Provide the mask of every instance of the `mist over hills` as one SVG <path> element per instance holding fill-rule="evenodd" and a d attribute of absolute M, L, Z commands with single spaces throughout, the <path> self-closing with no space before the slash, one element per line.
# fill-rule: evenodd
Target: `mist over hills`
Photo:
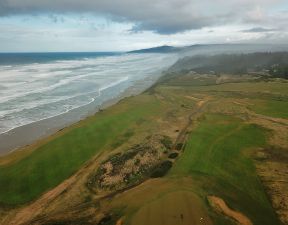
<path fill-rule="evenodd" d="M 144 49 L 142 49 L 130 51 L 127 53 L 167 53 L 178 52 L 182 50 L 180 49 L 182 48 L 176 47 L 165 45 L 161 46 L 155 47 Z"/>
<path fill-rule="evenodd" d="M 211 44 L 209 45 L 194 45 L 182 47 L 162 46 L 152 48 L 136 50 L 128 53 L 170 53 L 179 54 L 179 60 L 169 68 L 169 72 L 190 71 L 192 70 L 198 73 L 209 73 L 213 71 L 213 73 L 219 73 L 242 74 L 252 72 L 260 72 L 265 70 L 266 74 L 274 77 L 278 77 L 288 79 L 288 45 L 272 44 Z"/>
<path fill-rule="evenodd" d="M 222 54 L 209 56 L 205 55 L 187 56 L 177 61 L 170 69 L 170 71 L 188 71 L 192 70 L 201 73 L 208 73 L 213 71 L 215 73 L 243 74 L 246 73 L 260 71 L 265 71 L 271 75 L 278 77 L 288 78 L 288 52 L 256 52 L 258 53 L 236 54 Z"/>
<path fill-rule="evenodd" d="M 212 55 L 226 53 L 232 54 L 237 53 L 242 53 L 265 52 L 271 52 L 288 51 L 288 45 L 278 44 L 197 44 L 193 45 L 178 47 L 166 45 L 143 49 L 135 50 L 126 53 L 178 53 L 182 56 L 205 55 Z"/>

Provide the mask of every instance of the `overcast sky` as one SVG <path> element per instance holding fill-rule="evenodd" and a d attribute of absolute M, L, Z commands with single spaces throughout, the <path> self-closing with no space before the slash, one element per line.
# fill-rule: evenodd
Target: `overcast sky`
<path fill-rule="evenodd" d="M 224 43 L 288 43 L 288 0 L 283 0 L 0 0 L 0 52 L 71 51 L 122 51 L 164 45 L 181 46 L 195 44 Z"/>

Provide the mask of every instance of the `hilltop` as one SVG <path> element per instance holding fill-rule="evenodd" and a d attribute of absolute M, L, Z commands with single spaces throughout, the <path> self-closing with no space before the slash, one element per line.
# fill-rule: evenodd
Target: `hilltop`
<path fill-rule="evenodd" d="M 135 50 L 127 52 L 128 53 L 167 53 L 176 52 L 181 50 L 181 48 L 179 48 L 171 46 L 164 45 L 164 46 L 153 47 L 151 48 Z"/>

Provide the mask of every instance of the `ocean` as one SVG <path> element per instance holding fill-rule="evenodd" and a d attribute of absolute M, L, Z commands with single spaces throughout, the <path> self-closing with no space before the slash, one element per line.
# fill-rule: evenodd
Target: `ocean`
<path fill-rule="evenodd" d="M 114 53 L 0 53 L 0 135 L 19 127 L 64 114 L 72 110 L 83 107 L 95 102 L 99 105 L 106 101 L 119 95 L 129 88 L 133 87 L 137 82 L 152 78 L 156 78 L 160 76 L 162 71 L 166 69 L 170 66 L 177 60 L 177 56 L 172 54 L 136 54 Z"/>

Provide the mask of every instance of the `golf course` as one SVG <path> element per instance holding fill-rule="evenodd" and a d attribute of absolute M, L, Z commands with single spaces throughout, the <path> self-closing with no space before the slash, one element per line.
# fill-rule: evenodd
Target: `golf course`
<path fill-rule="evenodd" d="M 51 136 L 0 158 L 0 183 L 5 185 L 0 185 L 0 224 L 76 224 L 113 224 L 150 225 L 205 224 L 226 225 L 230 224 L 255 225 L 280 225 L 288 222 L 287 193 L 287 183 L 281 181 L 287 179 L 288 139 L 288 92 L 286 80 L 272 78 L 264 80 L 256 76 L 239 76 L 226 74 L 220 75 L 179 72 L 177 76 L 169 74 L 160 79 L 155 85 L 140 95 L 128 97 L 109 107 L 71 126 L 60 130 Z M 277 170 L 277 177 L 271 173 Z"/>

